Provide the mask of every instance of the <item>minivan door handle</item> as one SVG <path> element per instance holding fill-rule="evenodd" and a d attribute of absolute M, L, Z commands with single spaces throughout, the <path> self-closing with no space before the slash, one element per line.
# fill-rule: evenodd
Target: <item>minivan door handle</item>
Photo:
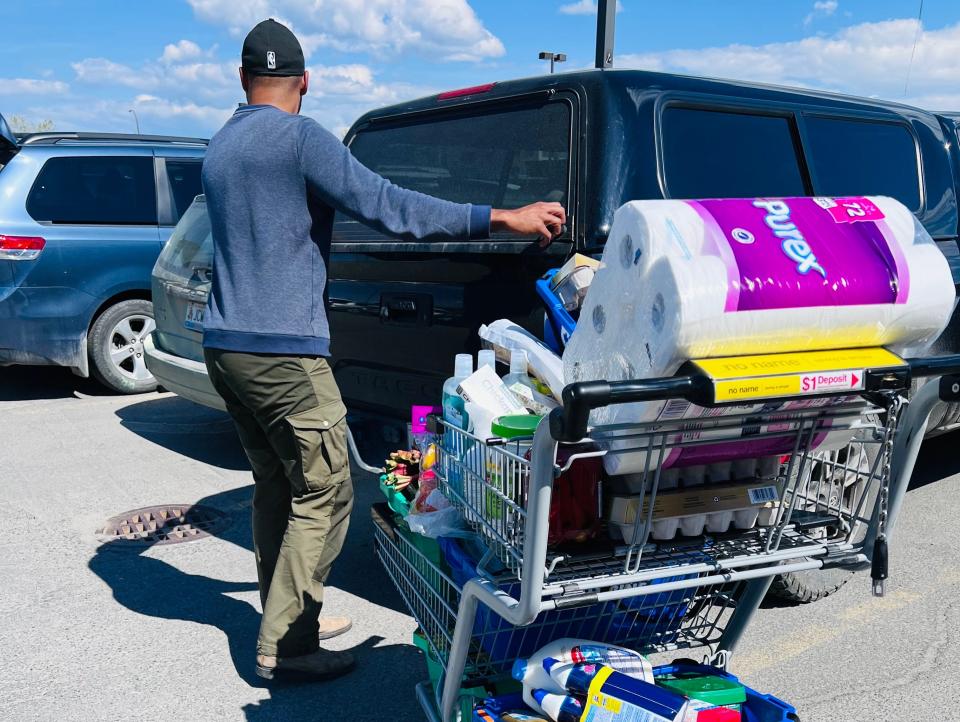
<path fill-rule="evenodd" d="M 432 325 L 433 309 L 433 299 L 431 295 L 419 293 L 382 293 L 380 299 L 380 309 L 379 314 L 381 322 L 398 325 L 425 327 Z"/>

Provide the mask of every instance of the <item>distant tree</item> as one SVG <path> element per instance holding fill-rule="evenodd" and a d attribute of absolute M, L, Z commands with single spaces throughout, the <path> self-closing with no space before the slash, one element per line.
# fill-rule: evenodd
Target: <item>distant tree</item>
<path fill-rule="evenodd" d="M 20 115 L 12 115 L 9 120 L 9 124 L 12 130 L 17 133 L 23 133 L 46 132 L 54 129 L 54 124 L 52 120 L 47 119 L 34 122 Z"/>

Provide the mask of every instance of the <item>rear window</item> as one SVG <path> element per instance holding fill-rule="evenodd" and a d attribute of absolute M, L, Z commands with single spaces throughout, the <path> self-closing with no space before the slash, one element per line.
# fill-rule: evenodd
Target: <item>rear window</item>
<path fill-rule="evenodd" d="M 50 158 L 40 171 L 27 199 L 26 210 L 35 221 L 62 224 L 129 225 L 157 225 L 157 210 L 153 159 L 149 157 L 77 157 Z"/>
<path fill-rule="evenodd" d="M 177 160 L 168 158 L 165 163 L 173 199 L 175 218 L 180 219 L 193 201 L 196 196 L 202 193 L 201 175 L 202 161 L 198 160 Z"/>
<path fill-rule="evenodd" d="M 791 118 L 786 117 L 667 106 L 662 115 L 662 145 L 664 176 L 668 196 L 676 198 L 708 198 L 806 195 L 803 175 L 797 153 L 798 146 L 796 129 Z"/>
<path fill-rule="evenodd" d="M 157 262 L 157 266 L 172 275 L 185 279 L 195 278 L 202 281 L 209 280 L 213 262 L 213 246 L 210 222 L 205 203 L 202 198 L 190 205 L 174 229 Z"/>
<path fill-rule="evenodd" d="M 355 157 L 366 166 L 400 186 L 459 203 L 484 204 L 502 208 L 513 208 L 537 201 L 567 202 L 571 110 L 565 102 L 554 102 L 542 106 L 487 112 L 481 115 L 437 117 L 417 123 L 373 128 L 359 132 L 350 146 Z"/>
<path fill-rule="evenodd" d="M 853 195 L 885 195 L 895 198 L 912 210 L 918 210 L 921 205 L 920 185 L 916 144 L 913 136 L 906 126 L 894 123 L 872 122 L 814 116 L 805 118 L 806 137 L 816 179 L 815 192 L 820 195 L 834 196 Z"/>

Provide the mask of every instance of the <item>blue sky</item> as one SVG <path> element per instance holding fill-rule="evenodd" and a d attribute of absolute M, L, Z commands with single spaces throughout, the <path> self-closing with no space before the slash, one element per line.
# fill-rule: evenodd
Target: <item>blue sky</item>
<path fill-rule="evenodd" d="M 259 20 L 271 15 L 290 24 L 304 43 L 314 81 L 303 110 L 340 134 L 368 108 L 443 90 L 545 72 L 536 52 L 550 49 L 568 54 L 567 70 L 592 64 L 595 14 L 592 0 L 155 0 L 151 3 L 116 0 L 36 0 L 5 4 L 0 57 L 0 112 L 34 121 L 51 119 L 59 129 L 132 131 L 134 107 L 144 132 L 210 135 L 243 97 L 235 76 L 243 34 Z M 615 65 L 806 86 L 901 100 L 932 108 L 960 109 L 960 4 L 954 0 L 925 0 L 922 25 L 917 25 L 918 0 L 673 0 L 669 2 L 622 0 L 617 29 Z M 907 86 L 907 69 L 916 38 L 917 45 Z"/>

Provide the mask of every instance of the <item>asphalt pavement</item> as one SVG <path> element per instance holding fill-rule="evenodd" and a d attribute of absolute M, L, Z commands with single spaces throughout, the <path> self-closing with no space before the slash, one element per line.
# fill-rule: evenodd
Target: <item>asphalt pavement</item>
<path fill-rule="evenodd" d="M 165 393 L 117 397 L 60 369 L 0 368 L 0 649 L 0 720 L 107 720 L 157 717 L 196 720 L 421 720 L 412 687 L 427 675 L 421 654 L 410 643 L 415 625 L 374 555 L 368 506 L 380 496 L 371 475 L 355 474 L 357 501 L 348 542 L 328 584 L 327 610 L 354 617 L 354 629 L 327 646 L 355 650 L 360 666 L 351 676 L 325 684 L 271 686 L 254 675 L 254 651 L 259 609 L 248 518 L 252 484 L 246 461 L 227 417 Z M 804 722 L 867 720 L 960 720 L 954 689 L 960 662 L 960 470 L 956 435 L 926 442 L 898 527 L 886 598 L 871 598 L 868 577 L 859 575 L 834 596 L 808 606 L 765 606 L 733 659 L 732 670 L 756 688 L 775 694 L 797 706 Z M 230 523 L 210 537 L 186 543 L 120 550 L 104 546 L 96 533 L 109 517 L 144 506 L 199 503 L 225 513 Z"/>

